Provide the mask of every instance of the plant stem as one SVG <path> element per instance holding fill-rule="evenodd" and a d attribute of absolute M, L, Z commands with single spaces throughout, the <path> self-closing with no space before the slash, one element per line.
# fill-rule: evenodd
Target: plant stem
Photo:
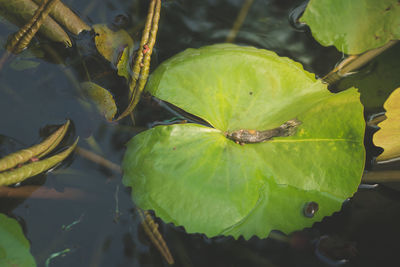
<path fill-rule="evenodd" d="M 364 174 L 362 178 L 362 182 L 365 183 L 379 183 L 396 182 L 400 182 L 400 170 L 387 170 L 385 171 L 372 171 L 364 172 Z"/>
<path fill-rule="evenodd" d="M 98 164 L 103 166 L 107 168 L 115 171 L 119 173 L 122 173 L 122 170 L 120 166 L 110 161 L 95 153 L 81 147 L 76 147 L 76 153 L 85 158 Z"/>
<path fill-rule="evenodd" d="M 338 81 L 342 78 L 354 71 L 360 68 L 379 55 L 394 45 L 399 41 L 397 40 L 392 40 L 383 46 L 368 51 L 362 54 L 358 55 L 351 55 L 345 59 L 335 68 L 324 77 L 321 79 L 328 84 L 332 84 Z"/>
<path fill-rule="evenodd" d="M 241 27 L 244 21 L 253 2 L 253 0 L 245 0 L 241 9 L 234 23 L 232 28 L 227 37 L 225 42 L 230 43 L 234 42 L 235 38 L 236 38 L 237 34 Z"/>

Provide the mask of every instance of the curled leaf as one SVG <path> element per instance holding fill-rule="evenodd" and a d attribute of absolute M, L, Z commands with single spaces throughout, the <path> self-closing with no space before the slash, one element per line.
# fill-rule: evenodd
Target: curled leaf
<path fill-rule="evenodd" d="M 78 35 L 81 31 L 85 30 L 89 30 L 91 29 L 89 25 L 88 25 L 77 15 L 68 7 L 60 1 L 56 3 L 54 7 L 50 13 L 53 18 L 59 23 L 65 27 L 72 33 L 76 35 Z M 33 0 L 38 4 L 39 4 L 47 0 Z"/>
<path fill-rule="evenodd" d="M 117 65 L 118 75 L 124 77 L 128 82 L 131 76 L 130 64 L 130 60 L 131 56 L 129 47 L 125 47 L 123 50 L 121 55 L 117 63 Z"/>
<path fill-rule="evenodd" d="M 146 84 L 149 73 L 151 56 L 153 48 L 155 44 L 158 27 L 160 16 L 161 4 L 161 0 L 152 0 L 150 3 L 148 15 L 146 21 L 145 27 L 143 31 L 140 46 L 136 57 L 134 66 L 133 66 L 131 79 L 129 84 L 130 92 L 130 101 L 127 108 L 122 112 L 116 120 L 119 120 L 130 114 L 134 109 L 140 99 L 140 96 Z"/>
<path fill-rule="evenodd" d="M 41 26 L 53 7 L 59 0 L 44 0 L 37 10 L 35 12 L 33 16 L 24 26 L 20 28 L 18 32 L 13 35 L 10 39 L 7 45 L 7 50 L 15 54 L 19 54 L 21 52 L 26 48 Z"/>
<path fill-rule="evenodd" d="M 400 98 L 400 88 L 397 88 L 389 97 L 384 104 L 387 119 L 378 124 L 381 129 L 374 134 L 373 140 L 374 144 L 383 148 L 384 152 L 377 157 L 377 161 L 385 161 L 400 157 Z"/>
<path fill-rule="evenodd" d="M 41 173 L 53 167 L 62 161 L 71 154 L 71 153 L 75 148 L 79 139 L 78 137 L 73 145 L 64 151 L 53 156 L 39 161 L 24 165 L 21 167 L 14 170 L 6 171 L 0 173 L 0 186 L 13 184 L 16 183 L 21 182 L 26 179 Z"/>
<path fill-rule="evenodd" d="M 5 170 L 10 169 L 18 165 L 26 162 L 34 157 L 38 157 L 39 158 L 44 156 L 54 149 L 62 140 L 69 127 L 70 122 L 69 120 L 50 136 L 41 143 L 33 146 L 29 148 L 21 150 L 6 156 L 0 159 L 0 172 Z"/>
<path fill-rule="evenodd" d="M 109 91 L 102 87 L 92 82 L 84 82 L 80 84 L 83 90 L 85 95 L 93 102 L 100 113 L 103 114 L 108 121 L 112 121 L 117 111 L 116 103 L 112 95 Z"/>
<path fill-rule="evenodd" d="M 11 1 L 7 0 L 0 0 L 0 14 L 8 20 L 16 24 L 21 25 L 28 21 L 33 17 L 35 12 L 39 8 L 36 4 L 30 0 L 15 0 Z M 70 47 L 72 43 L 66 32 L 62 28 L 58 23 L 48 16 L 44 21 L 42 25 L 39 30 L 39 33 L 53 41 L 57 42 L 61 42 Z"/>
<path fill-rule="evenodd" d="M 134 42 L 130 36 L 125 30 L 121 29 L 117 31 L 111 30 L 107 25 L 103 24 L 97 24 L 92 26 L 96 34 L 95 41 L 96 47 L 100 54 L 104 56 L 104 58 L 116 65 L 117 65 L 121 54 L 123 50 L 127 47 L 132 53 Z"/>

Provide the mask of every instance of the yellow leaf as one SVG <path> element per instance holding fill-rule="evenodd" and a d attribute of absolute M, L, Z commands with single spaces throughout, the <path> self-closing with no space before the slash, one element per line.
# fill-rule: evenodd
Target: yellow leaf
<path fill-rule="evenodd" d="M 103 24 L 97 24 L 92 26 L 96 34 L 95 39 L 96 48 L 103 57 L 115 65 L 118 63 L 118 58 L 122 52 L 125 47 L 127 47 L 132 50 L 134 42 L 128 33 L 123 29 L 116 31 L 111 30 L 107 25 Z"/>
<path fill-rule="evenodd" d="M 384 152 L 377 157 L 377 161 L 385 161 L 399 157 L 400 157 L 400 93 L 400 88 L 397 88 L 389 97 L 384 104 L 387 119 L 378 124 L 381 129 L 374 134 L 373 140 L 374 144 L 383 148 Z"/>

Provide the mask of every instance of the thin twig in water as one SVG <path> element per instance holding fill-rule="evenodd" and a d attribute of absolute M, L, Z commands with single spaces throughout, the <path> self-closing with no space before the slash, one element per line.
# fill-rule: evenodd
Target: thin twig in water
<path fill-rule="evenodd" d="M 245 0 L 241 9 L 234 23 L 232 28 L 227 37 L 225 42 L 230 43 L 234 42 L 235 38 L 236 38 L 237 34 L 241 27 L 244 21 L 253 2 L 253 0 Z"/>
<path fill-rule="evenodd" d="M 383 121 L 387 118 L 385 114 L 380 115 L 376 116 L 367 122 L 367 126 L 373 127 L 377 127 L 378 124 Z"/>
<path fill-rule="evenodd" d="M 162 236 L 158 230 L 158 224 L 154 222 L 153 218 L 152 217 L 148 211 L 144 211 L 138 208 L 137 209 L 138 213 L 140 216 L 142 220 L 142 225 L 145 232 L 150 239 L 153 244 L 159 251 L 164 258 L 170 265 L 174 264 L 174 260 L 165 241 Z"/>
<path fill-rule="evenodd" d="M 13 198 L 24 198 L 49 199 L 77 200 L 88 199 L 90 200 L 95 198 L 94 196 L 75 188 L 64 188 L 63 192 L 59 192 L 53 188 L 42 186 L 27 185 L 23 186 L 14 188 L 5 186 L 0 186 L 0 197 Z"/>
<path fill-rule="evenodd" d="M 122 170 L 120 166 L 114 163 L 95 153 L 85 149 L 81 147 L 76 147 L 76 153 L 85 158 L 98 164 L 103 166 L 107 168 L 115 171 L 119 173 L 122 173 Z"/>

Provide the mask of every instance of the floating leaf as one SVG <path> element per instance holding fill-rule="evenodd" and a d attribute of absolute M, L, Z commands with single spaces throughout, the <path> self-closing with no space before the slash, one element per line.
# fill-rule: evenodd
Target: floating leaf
<path fill-rule="evenodd" d="M 30 250 L 30 245 L 28 241 L 25 237 L 20 226 L 17 221 L 4 215 L 5 214 L 0 214 L 0 266 L 20 266 L 27 267 L 36 266 L 35 261 L 29 250 Z"/>
<path fill-rule="evenodd" d="M 21 25 L 30 20 L 33 16 L 38 7 L 35 3 L 30 0 L 15 0 L 11 1 L 7 0 L 0 0 L 0 14 L 12 22 Z M 50 17 L 47 17 L 38 31 L 46 37 L 53 41 L 60 42 L 64 43 L 67 46 L 72 46 L 72 43 L 66 32 L 61 28 L 61 26 Z"/>
<path fill-rule="evenodd" d="M 387 119 L 377 125 L 382 128 L 374 134 L 373 141 L 376 146 L 380 146 L 384 149 L 383 153 L 377 157 L 377 161 L 384 161 L 400 157 L 400 98 L 400 88 L 397 88 L 389 97 L 385 103 L 384 107 L 386 111 L 386 115 Z"/>
<path fill-rule="evenodd" d="M 94 103 L 101 114 L 103 114 L 108 121 L 112 121 L 117 111 L 117 109 L 114 98 L 113 97 L 109 91 L 98 85 L 92 82 L 84 82 L 80 84 L 83 90 L 85 95 Z"/>
<path fill-rule="evenodd" d="M 53 18 L 59 23 L 65 27 L 72 33 L 76 35 L 78 35 L 81 31 L 86 30 L 90 30 L 91 28 L 78 16 L 68 7 L 60 1 L 58 1 L 50 13 Z M 37 4 L 41 3 L 46 0 L 34 0 Z"/>
<path fill-rule="evenodd" d="M 6 171 L 4 172 L 0 172 L 0 186 L 13 184 L 16 183 L 21 182 L 27 178 L 32 177 L 45 171 L 53 167 L 57 164 L 64 160 L 64 159 L 70 155 L 75 148 L 78 141 L 78 138 L 72 146 L 62 152 L 55 155 L 46 159 L 30 163 L 22 166 L 13 170 Z"/>
<path fill-rule="evenodd" d="M 310 27 L 314 38 L 324 46 L 334 45 L 338 50 L 350 55 L 360 54 L 368 50 L 376 48 L 384 45 L 391 40 L 400 38 L 400 6 L 397 0 L 334 0 L 310 0 L 304 13 L 300 21 L 307 23 Z"/>
<path fill-rule="evenodd" d="M 207 121 L 215 128 L 192 124 L 182 124 L 159 126 L 139 134 L 130 141 L 123 162 L 124 184 L 132 187 L 132 199 L 143 209 L 151 209 L 165 221 L 184 226 L 189 233 L 201 232 L 210 237 L 223 234 L 249 238 L 254 235 L 265 238 L 273 228 L 287 233 L 308 226 L 339 209 L 342 202 L 356 191 L 363 171 L 365 154 L 363 143 L 364 128 L 363 109 L 359 101 L 359 95 L 354 88 L 337 94 L 330 93 L 322 82 L 315 79 L 314 75 L 303 70 L 300 64 L 269 51 L 254 48 L 231 45 L 216 45 L 195 49 L 188 49 L 160 65 L 149 79 L 147 90 L 155 96 Z M 273 129 L 294 118 L 301 123 L 290 136 L 280 137 L 261 143 L 240 145 L 227 138 L 227 134 L 240 129 L 259 130 Z M 302 210 L 312 202 L 317 203 L 318 210 L 312 218 L 306 217 Z"/>
<path fill-rule="evenodd" d="M 121 54 L 125 47 L 128 47 L 131 54 L 133 51 L 133 46 L 134 42 L 130 36 L 125 30 L 121 29 L 117 31 L 110 30 L 107 25 L 103 24 L 97 24 L 92 26 L 96 34 L 95 41 L 96 47 L 100 54 L 104 56 L 104 58 L 116 65 L 118 62 Z"/>

